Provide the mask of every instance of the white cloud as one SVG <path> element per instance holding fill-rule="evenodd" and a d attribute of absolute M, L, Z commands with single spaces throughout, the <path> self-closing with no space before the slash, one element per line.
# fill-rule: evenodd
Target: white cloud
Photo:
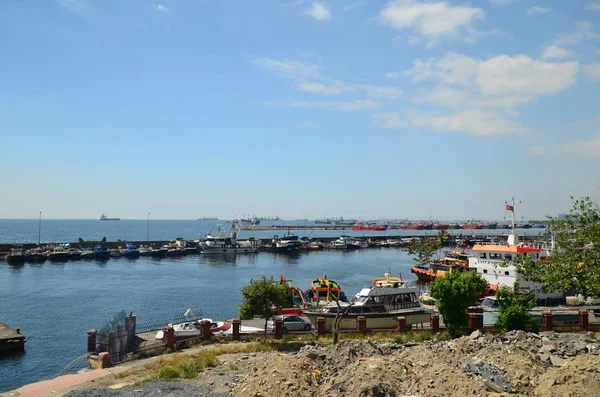
<path fill-rule="evenodd" d="M 308 92 L 318 93 L 326 95 L 338 95 L 345 92 L 353 91 L 355 87 L 351 85 L 348 85 L 342 82 L 334 82 L 330 84 L 326 84 L 319 82 L 300 81 L 295 84 L 295 88 L 298 90 Z"/>
<path fill-rule="evenodd" d="M 385 78 L 388 79 L 398 79 L 400 77 L 400 73 L 398 72 L 388 72 L 385 74 Z"/>
<path fill-rule="evenodd" d="M 404 115 L 389 113 L 378 118 L 388 128 L 407 126 L 442 132 L 463 132 L 477 136 L 519 134 L 526 134 L 529 130 L 520 124 L 515 118 L 518 114 L 516 107 L 533 101 L 540 97 L 553 95 L 573 85 L 579 66 L 577 62 L 549 62 L 533 59 L 525 55 L 501 55 L 482 60 L 456 53 L 450 52 L 441 58 L 415 59 L 411 68 L 404 73 L 412 82 L 420 86 L 417 94 L 412 100 L 416 103 L 425 103 L 443 109 L 436 112 L 422 113 L 410 112 Z"/>
<path fill-rule="evenodd" d="M 432 59 L 424 61 L 418 59 L 413 62 L 413 67 L 405 72 L 407 76 L 412 77 L 413 82 L 433 81 L 437 84 L 465 87 L 482 96 L 495 97 L 520 97 L 527 101 L 543 95 L 550 95 L 565 89 L 573 84 L 578 70 L 578 62 L 549 62 L 534 60 L 525 55 L 510 56 L 506 55 L 501 55 L 482 61 L 456 53 L 448 53 L 438 61 Z"/>
<path fill-rule="evenodd" d="M 516 121 L 508 118 L 496 112 L 487 110 L 472 109 L 468 110 L 457 111 L 449 114 L 432 113 L 425 113 L 410 111 L 403 115 L 399 113 L 388 113 L 376 115 L 375 118 L 380 121 L 385 128 L 399 128 L 410 127 L 423 129 L 443 133 L 450 133 L 465 132 L 471 135 L 476 136 L 509 135 L 520 135 L 528 132 L 522 125 Z"/>
<path fill-rule="evenodd" d="M 552 45 L 547 47 L 546 48 L 542 57 L 544 60 L 553 59 L 561 59 L 570 56 L 570 55 L 569 51 Z"/>
<path fill-rule="evenodd" d="M 324 21 L 332 19 L 331 18 L 331 17 L 329 9 L 322 4 L 318 2 L 313 2 L 312 7 L 305 11 L 305 15 L 307 15 L 311 16 L 320 21 Z"/>
<path fill-rule="evenodd" d="M 600 81 L 600 63 L 590 63 L 592 64 L 583 65 L 583 69 L 584 73 L 588 76 L 589 79 L 596 81 Z"/>
<path fill-rule="evenodd" d="M 429 45 L 434 45 L 440 38 L 456 37 L 460 31 L 469 28 L 474 21 L 484 18 L 485 14 L 481 8 L 476 8 L 465 6 L 453 6 L 444 1 L 432 2 L 422 2 L 414 0 L 396 0 L 390 2 L 380 13 L 380 17 L 382 22 L 399 30 L 403 30 L 407 29 L 426 37 L 429 39 Z"/>
<path fill-rule="evenodd" d="M 57 0 L 59 5 L 63 7 L 76 14 L 84 14 L 88 10 L 90 5 L 88 0 Z"/>
<path fill-rule="evenodd" d="M 572 153 L 580 156 L 589 157 L 600 158 L 600 132 L 588 140 L 583 140 L 577 139 L 566 143 L 560 146 L 564 151 Z"/>
<path fill-rule="evenodd" d="M 528 147 L 527 150 L 538 156 L 549 155 L 555 155 L 562 156 L 566 153 L 569 153 L 575 156 L 582 157 L 600 158 L 600 133 L 598 133 L 587 140 L 583 139 L 576 139 L 563 143 L 551 145 L 541 145 Z"/>
<path fill-rule="evenodd" d="M 294 88 L 300 91 L 333 96 L 349 92 L 358 91 L 362 92 L 367 96 L 371 98 L 392 99 L 396 99 L 402 94 L 402 90 L 396 87 L 374 85 L 357 83 L 328 78 L 320 73 L 320 68 L 318 65 L 285 59 L 279 60 L 268 58 L 261 58 L 253 61 L 262 67 L 275 73 L 281 77 L 288 78 L 294 80 Z"/>
<path fill-rule="evenodd" d="M 592 40 L 600 38 L 600 34 L 595 32 L 594 27 L 592 23 L 588 21 L 577 21 L 575 24 L 575 30 L 572 32 L 559 35 L 554 44 L 560 45 L 577 44 L 585 40 Z"/>
<path fill-rule="evenodd" d="M 593 2 L 588 3 L 585 5 L 585 9 L 593 11 L 600 11 L 600 1 L 595 1 Z"/>
<path fill-rule="evenodd" d="M 284 107 L 305 108 L 326 110 L 343 111 L 347 112 L 351 111 L 370 110 L 378 108 L 381 105 L 376 101 L 369 99 L 362 99 L 364 100 L 346 101 L 307 101 L 285 100 L 267 102 L 267 105 Z"/>
<path fill-rule="evenodd" d="M 477 84 L 483 95 L 515 95 L 527 97 L 532 97 L 544 95 L 550 95 L 565 89 L 573 84 L 578 70 L 578 62 L 553 63 L 534 60 L 524 54 L 511 57 L 507 55 L 501 55 L 485 61 L 478 66 Z"/>
<path fill-rule="evenodd" d="M 161 4 L 153 4 L 153 8 L 158 11 L 162 12 L 167 13 L 171 12 L 172 10 Z"/>
<path fill-rule="evenodd" d="M 364 1 L 360 0 L 362 1 L 357 1 L 353 3 L 347 4 L 347 5 L 343 7 L 343 11 L 346 12 L 348 12 L 357 8 L 363 7 L 365 5 L 365 1 Z"/>
<path fill-rule="evenodd" d="M 319 72 L 320 68 L 319 65 L 286 59 L 277 60 L 270 58 L 259 58 L 253 62 L 273 72 L 274 72 L 283 77 L 294 78 L 302 78 L 319 76 Z"/>
<path fill-rule="evenodd" d="M 545 14 L 551 12 L 553 8 L 547 7 L 538 6 L 534 6 L 532 7 L 531 7 L 526 10 L 526 14 L 530 16 L 535 15 Z"/>

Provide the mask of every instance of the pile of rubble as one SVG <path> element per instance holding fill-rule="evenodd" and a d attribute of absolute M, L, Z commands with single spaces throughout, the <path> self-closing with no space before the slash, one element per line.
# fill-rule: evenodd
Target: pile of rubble
<path fill-rule="evenodd" d="M 501 335 L 484 334 L 477 331 L 472 335 L 445 342 L 424 342 L 408 346 L 391 343 L 374 343 L 370 341 L 345 341 L 335 346 L 306 346 L 296 355 L 279 357 L 255 368 L 235 389 L 236 395 L 260 396 L 282 395 L 309 396 L 323 395 L 332 396 L 491 396 L 515 395 L 520 396 L 597 396 L 600 391 L 600 343 L 587 334 L 542 333 L 534 334 L 517 331 Z"/>

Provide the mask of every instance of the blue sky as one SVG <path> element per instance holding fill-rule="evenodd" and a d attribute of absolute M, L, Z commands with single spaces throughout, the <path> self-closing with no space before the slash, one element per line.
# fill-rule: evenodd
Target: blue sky
<path fill-rule="evenodd" d="M 124 218 L 144 218 L 150 211 L 155 218 L 192 219 L 201 216 L 230 217 L 237 214 L 278 215 L 286 218 L 335 216 L 373 218 L 502 219 L 505 200 L 515 196 L 524 201 L 520 215 L 530 219 L 565 211 L 570 205 L 569 196 L 600 196 L 600 1 L 501 0 L 459 1 L 241 1 L 217 2 L 182 0 L 70 0 L 26 1 L 8 0 L 0 3 L 0 155 L 4 180 L 0 194 L 0 218 L 35 218 L 40 210 L 49 218 L 97 218 L 101 213 Z"/>

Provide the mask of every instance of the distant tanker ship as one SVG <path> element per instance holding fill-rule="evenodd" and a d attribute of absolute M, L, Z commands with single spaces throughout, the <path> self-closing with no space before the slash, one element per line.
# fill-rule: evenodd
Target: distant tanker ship
<path fill-rule="evenodd" d="M 110 218 L 108 217 L 104 214 L 102 214 L 100 218 L 101 221 L 118 221 L 121 219 L 119 218 Z"/>

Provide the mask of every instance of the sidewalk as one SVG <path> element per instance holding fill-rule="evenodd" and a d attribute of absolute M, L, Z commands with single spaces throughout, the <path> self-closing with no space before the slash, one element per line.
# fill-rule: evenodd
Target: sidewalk
<path fill-rule="evenodd" d="M 53 379 L 38 382 L 26 385 L 16 390 L 16 391 L 20 397 L 40 397 L 52 395 L 52 392 L 78 385 L 97 378 L 110 374 L 111 372 L 105 369 L 97 369 L 75 374 L 69 374 L 57 377 Z M 4 395 L 10 396 L 12 392 L 9 392 Z"/>

